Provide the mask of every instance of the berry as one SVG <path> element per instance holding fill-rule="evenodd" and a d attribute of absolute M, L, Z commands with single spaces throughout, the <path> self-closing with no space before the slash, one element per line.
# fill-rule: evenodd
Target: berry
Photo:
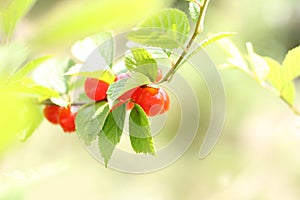
<path fill-rule="evenodd" d="M 50 122 L 54 124 L 58 124 L 59 123 L 58 118 L 59 112 L 61 108 L 62 107 L 60 107 L 56 105 L 46 105 L 43 111 L 45 118 Z"/>
<path fill-rule="evenodd" d="M 73 108 L 69 106 L 69 107 L 62 108 L 59 112 L 59 118 L 58 116 L 59 123 L 65 132 L 74 132 L 76 130 L 75 125 L 75 121 L 76 113 L 71 109 Z"/>
<path fill-rule="evenodd" d="M 131 97 L 134 102 L 140 105 L 148 116 L 153 116 L 158 115 L 163 113 L 169 109 L 169 99 L 167 93 L 161 88 L 155 88 L 147 86 L 145 87 L 141 87 L 137 89 L 136 90 Z M 165 102 L 166 100 L 166 104 L 165 106 Z"/>
<path fill-rule="evenodd" d="M 97 101 L 101 101 L 107 98 L 107 93 L 106 95 L 109 85 L 107 82 L 93 78 L 87 78 L 85 82 L 85 86 L 84 87 L 86 95 L 91 99 Z"/>

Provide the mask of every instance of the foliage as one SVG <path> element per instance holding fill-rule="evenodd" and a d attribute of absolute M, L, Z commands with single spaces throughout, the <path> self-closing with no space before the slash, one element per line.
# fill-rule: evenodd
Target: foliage
<path fill-rule="evenodd" d="M 115 148 L 120 141 L 124 131 L 125 124 L 129 123 L 129 133 L 132 149 L 137 153 L 156 155 L 154 143 L 154 139 L 151 134 L 150 119 L 140 105 L 136 104 L 130 111 L 126 111 L 126 105 L 131 99 L 121 99 L 122 96 L 138 87 L 149 85 L 153 87 L 160 87 L 163 83 L 171 81 L 172 76 L 190 57 L 210 44 L 218 41 L 227 54 L 228 62 L 223 68 L 238 68 L 252 77 L 261 84 L 277 94 L 296 114 L 300 114 L 294 106 L 296 93 L 293 80 L 300 76 L 300 46 L 288 52 L 282 64 L 271 58 L 258 55 L 254 50 L 251 43 L 247 43 L 247 56 L 243 55 L 231 41 L 223 38 L 236 34 L 229 32 L 225 32 L 214 34 L 200 42 L 197 48 L 191 49 L 193 43 L 199 34 L 203 33 L 205 16 L 209 0 L 199 1 L 195 0 L 189 1 L 190 22 L 185 13 L 177 9 L 164 9 L 149 17 L 128 33 L 127 39 L 137 45 L 131 47 L 125 52 L 129 52 L 124 58 L 125 66 L 120 70 L 115 70 L 116 43 L 112 32 L 104 32 L 92 35 L 76 42 L 71 48 L 71 52 L 75 59 L 51 56 L 44 56 L 33 59 L 25 64 L 29 54 L 27 47 L 21 43 L 15 42 L 9 42 L 17 23 L 21 18 L 35 2 L 34 0 L 11 0 L 6 9 L 1 9 L 1 28 L 4 39 L 0 48 L 0 57 L 2 61 L 0 68 L 0 104 L 1 110 L 9 114 L 0 119 L 5 134 L 0 134 L 0 152 L 5 144 L 11 140 L 11 136 L 18 134 L 23 141 L 30 137 L 43 119 L 41 109 L 42 104 L 55 104 L 61 106 L 75 105 L 80 107 L 75 120 L 77 135 L 88 146 L 96 143 L 106 165 L 107 166 Z M 88 10 L 82 9 L 77 12 L 64 13 L 65 19 L 60 16 L 52 20 L 45 20 L 47 27 L 41 28 L 31 42 L 51 46 L 51 43 L 67 43 L 83 35 L 77 33 L 78 29 L 86 29 L 86 33 L 95 33 L 95 24 L 102 24 L 97 30 L 109 28 L 115 20 L 119 20 L 119 16 L 124 13 L 121 7 L 129 2 L 115 0 L 110 2 L 96 4 Z M 76 102 L 76 97 L 72 96 L 74 89 L 82 90 L 83 80 L 87 77 L 95 78 L 104 81 L 110 85 L 107 91 L 107 99 L 99 102 Z M 140 4 L 136 7 L 128 7 L 127 13 L 136 12 L 136 15 L 127 15 L 129 22 L 134 22 L 142 13 L 140 6 L 149 6 L 149 10 L 153 10 L 154 6 L 146 0 L 145 5 Z M 169 70 L 162 80 L 157 82 L 159 59 L 169 59 Z M 86 62 L 92 53 L 98 54 L 97 66 L 92 66 Z M 116 71 L 124 71 L 130 76 L 116 81 Z M 179 55 L 173 54 L 174 50 L 180 50 Z M 83 94 L 79 94 L 82 99 L 86 99 Z M 136 3 L 136 0 L 130 0 L 131 4 Z M 150 46 L 154 51 L 147 50 Z M 77 1 L 76 5 L 83 5 Z M 190 27 L 194 27 L 194 30 L 190 31 Z"/>
<path fill-rule="evenodd" d="M 114 38 L 112 32 L 105 32 L 87 37 L 74 43 L 71 51 L 76 60 L 49 56 L 40 57 L 29 62 L 21 67 L 28 54 L 28 50 L 13 43 L 2 49 L 4 57 L 14 50 L 13 56 L 18 55 L 20 63 L 15 63 L 11 71 L 5 73 L 10 75 L 8 82 L 9 87 L 0 87 L 5 92 L 20 96 L 24 102 L 32 101 L 34 106 L 22 106 L 34 114 L 30 124 L 26 121 L 23 128 L 18 129 L 23 140 L 28 138 L 41 121 L 40 105 L 46 103 L 56 104 L 60 106 L 77 105 L 75 100 L 70 95 L 73 89 L 83 86 L 71 77 L 89 77 L 99 79 L 110 84 L 107 94 L 107 101 L 95 102 L 86 102 L 79 110 L 75 121 L 77 133 L 86 145 L 90 145 L 96 140 L 106 165 L 111 157 L 116 146 L 119 142 L 123 132 L 123 128 L 127 118 L 124 116 L 128 114 L 129 132 L 132 148 L 137 153 L 147 153 L 155 155 L 154 144 L 150 128 L 150 121 L 144 110 L 136 103 L 130 113 L 126 112 L 125 105 L 119 98 L 127 92 L 141 86 L 150 84 L 157 88 L 164 80 L 153 85 L 158 74 L 158 65 L 157 59 L 166 58 L 171 58 L 172 49 L 179 48 L 185 49 L 181 56 L 183 61 L 187 60 L 193 53 L 222 38 L 233 35 L 229 33 L 222 33 L 214 35 L 201 42 L 199 48 L 187 55 L 184 51 L 188 51 L 190 46 L 185 43 L 192 43 L 195 38 L 188 40 L 191 26 L 186 14 L 178 9 L 164 9 L 146 19 L 137 27 L 129 32 L 128 39 L 142 46 L 129 48 L 129 54 L 124 58 L 126 70 L 130 72 L 130 76 L 115 82 L 114 61 L 116 49 Z M 98 7 L 96 5 L 88 15 L 84 9 L 79 13 L 68 15 L 55 25 L 51 25 L 55 21 L 49 21 L 45 24 L 50 24 L 51 30 L 45 28 L 32 40 L 33 44 L 45 40 L 47 45 L 55 39 L 57 43 L 65 39 L 71 30 L 76 33 L 77 28 L 90 27 L 96 22 L 92 20 L 83 26 L 73 26 L 71 21 L 75 19 L 80 25 L 86 17 L 95 12 Z M 208 0 L 203 8 L 199 2 L 195 1 L 189 3 L 191 17 L 197 21 L 196 26 L 203 22 Z M 98 66 L 103 65 L 105 69 L 100 69 L 85 62 L 91 53 L 96 53 L 98 57 Z M 24 5 L 23 12 L 11 20 L 13 26 L 7 32 L 12 31 L 20 16 L 26 14 Z M 15 59 L 11 56 L 4 64 L 2 69 L 6 68 Z M 111 2 L 107 2 L 101 9 L 110 10 Z M 170 66 L 171 70 L 180 66 L 183 62 L 178 62 L 175 66 Z M 105 22 L 111 21 L 118 15 L 108 14 L 111 20 Z M 147 46 L 155 48 L 154 52 L 146 50 Z M 200 30 L 194 30 L 194 35 L 200 34 Z M 123 1 L 116 0 L 120 8 Z M 27 1 L 27 9 L 31 4 Z M 24 51 L 15 51 L 23 48 Z M 96 13 L 101 13 L 98 9 Z M 168 74 L 165 78 L 173 74 Z M 126 10 L 127 14 L 131 12 Z"/>
<path fill-rule="evenodd" d="M 244 56 L 240 53 L 238 49 L 230 40 L 226 39 L 227 40 L 220 40 L 219 43 L 223 48 L 229 56 L 228 59 L 228 64 L 222 66 L 227 66 L 224 68 L 230 68 L 234 67 L 239 69 L 246 73 L 255 79 L 260 85 L 269 90 L 282 99 L 291 109 L 295 114 L 300 115 L 300 113 L 294 105 L 295 101 L 296 95 L 294 80 L 295 79 L 300 76 L 300 46 L 297 47 L 289 51 L 286 55 L 284 60 L 281 64 L 275 60 L 269 57 L 261 56 L 254 52 L 251 42 L 246 44 L 248 53 L 248 55 Z"/>

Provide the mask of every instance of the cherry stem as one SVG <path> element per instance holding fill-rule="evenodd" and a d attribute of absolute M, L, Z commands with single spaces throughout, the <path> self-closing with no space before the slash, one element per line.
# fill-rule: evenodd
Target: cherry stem
<path fill-rule="evenodd" d="M 52 102 L 52 101 L 48 99 L 49 100 L 46 100 L 42 102 L 38 103 L 40 104 L 45 105 L 58 105 Z M 82 106 L 88 103 L 86 102 L 74 102 L 69 105 L 71 106 Z"/>
<path fill-rule="evenodd" d="M 285 99 L 280 93 L 281 92 L 279 92 L 271 86 L 266 83 L 262 82 L 264 83 L 259 84 L 262 85 L 260 86 L 267 90 L 271 92 L 280 98 L 290 109 L 295 115 L 300 116 L 300 111 L 292 104 Z M 254 77 L 254 75 L 250 72 L 246 73 L 249 74 L 253 79 Z"/>
<path fill-rule="evenodd" d="M 287 104 L 292 111 L 295 115 L 300 116 L 300 111 L 293 105 L 289 103 L 286 99 L 281 96 L 280 95 L 280 99 L 286 104 Z"/>
<path fill-rule="evenodd" d="M 179 67 L 181 63 L 184 59 L 191 47 L 194 41 L 199 34 L 203 32 L 204 28 L 204 22 L 205 16 L 209 2 L 211 0 L 204 0 L 202 5 L 200 4 L 196 4 L 200 6 L 200 11 L 199 16 L 197 20 L 196 25 L 194 29 L 193 33 L 191 37 L 181 54 L 177 60 L 173 65 L 172 63 L 172 67 L 160 82 L 160 83 L 172 81 L 171 80 L 176 71 Z"/>

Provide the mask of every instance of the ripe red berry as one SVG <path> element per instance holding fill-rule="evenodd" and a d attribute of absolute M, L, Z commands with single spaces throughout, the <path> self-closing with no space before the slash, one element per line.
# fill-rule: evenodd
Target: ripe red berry
<path fill-rule="evenodd" d="M 43 111 L 45 118 L 50 122 L 54 124 L 58 124 L 59 123 L 58 120 L 59 110 L 60 112 L 61 107 L 56 105 L 46 105 Z"/>
<path fill-rule="evenodd" d="M 97 101 L 101 101 L 107 98 L 107 93 L 106 95 L 109 85 L 107 82 L 100 80 L 92 78 L 87 78 L 85 82 L 85 86 L 84 87 L 86 95 L 91 99 Z"/>
<path fill-rule="evenodd" d="M 64 107 L 66 108 L 62 108 L 59 112 L 59 118 L 58 116 L 59 123 L 65 132 L 74 132 L 76 130 L 75 123 L 76 112 L 74 112 L 71 108 L 73 107 Z"/>
<path fill-rule="evenodd" d="M 155 88 L 147 86 L 145 87 L 141 87 L 136 90 L 133 94 L 132 96 L 132 100 L 136 103 L 140 105 L 148 116 L 153 116 L 158 115 L 163 113 L 169 109 L 169 99 L 166 92 L 161 88 Z M 166 108 L 166 110 L 164 106 L 165 106 L 165 100 L 167 101 Z"/>

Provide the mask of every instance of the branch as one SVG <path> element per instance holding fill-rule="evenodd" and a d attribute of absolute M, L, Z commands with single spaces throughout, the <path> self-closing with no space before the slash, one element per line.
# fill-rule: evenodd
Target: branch
<path fill-rule="evenodd" d="M 179 67 L 184 58 L 190 49 L 194 41 L 199 34 L 203 32 L 204 28 L 204 24 L 205 16 L 209 2 L 211 0 L 204 0 L 202 5 L 198 5 L 200 6 L 200 11 L 195 28 L 191 37 L 189 41 L 178 59 L 172 66 L 172 67 L 162 80 L 161 79 L 160 83 L 168 81 L 169 82 L 172 78 L 175 72 Z"/>
<path fill-rule="evenodd" d="M 49 99 L 44 101 L 43 101 L 38 104 L 45 105 L 57 105 L 55 104 L 50 100 Z M 86 102 L 74 102 L 69 105 L 71 106 L 82 106 L 88 103 Z"/>

